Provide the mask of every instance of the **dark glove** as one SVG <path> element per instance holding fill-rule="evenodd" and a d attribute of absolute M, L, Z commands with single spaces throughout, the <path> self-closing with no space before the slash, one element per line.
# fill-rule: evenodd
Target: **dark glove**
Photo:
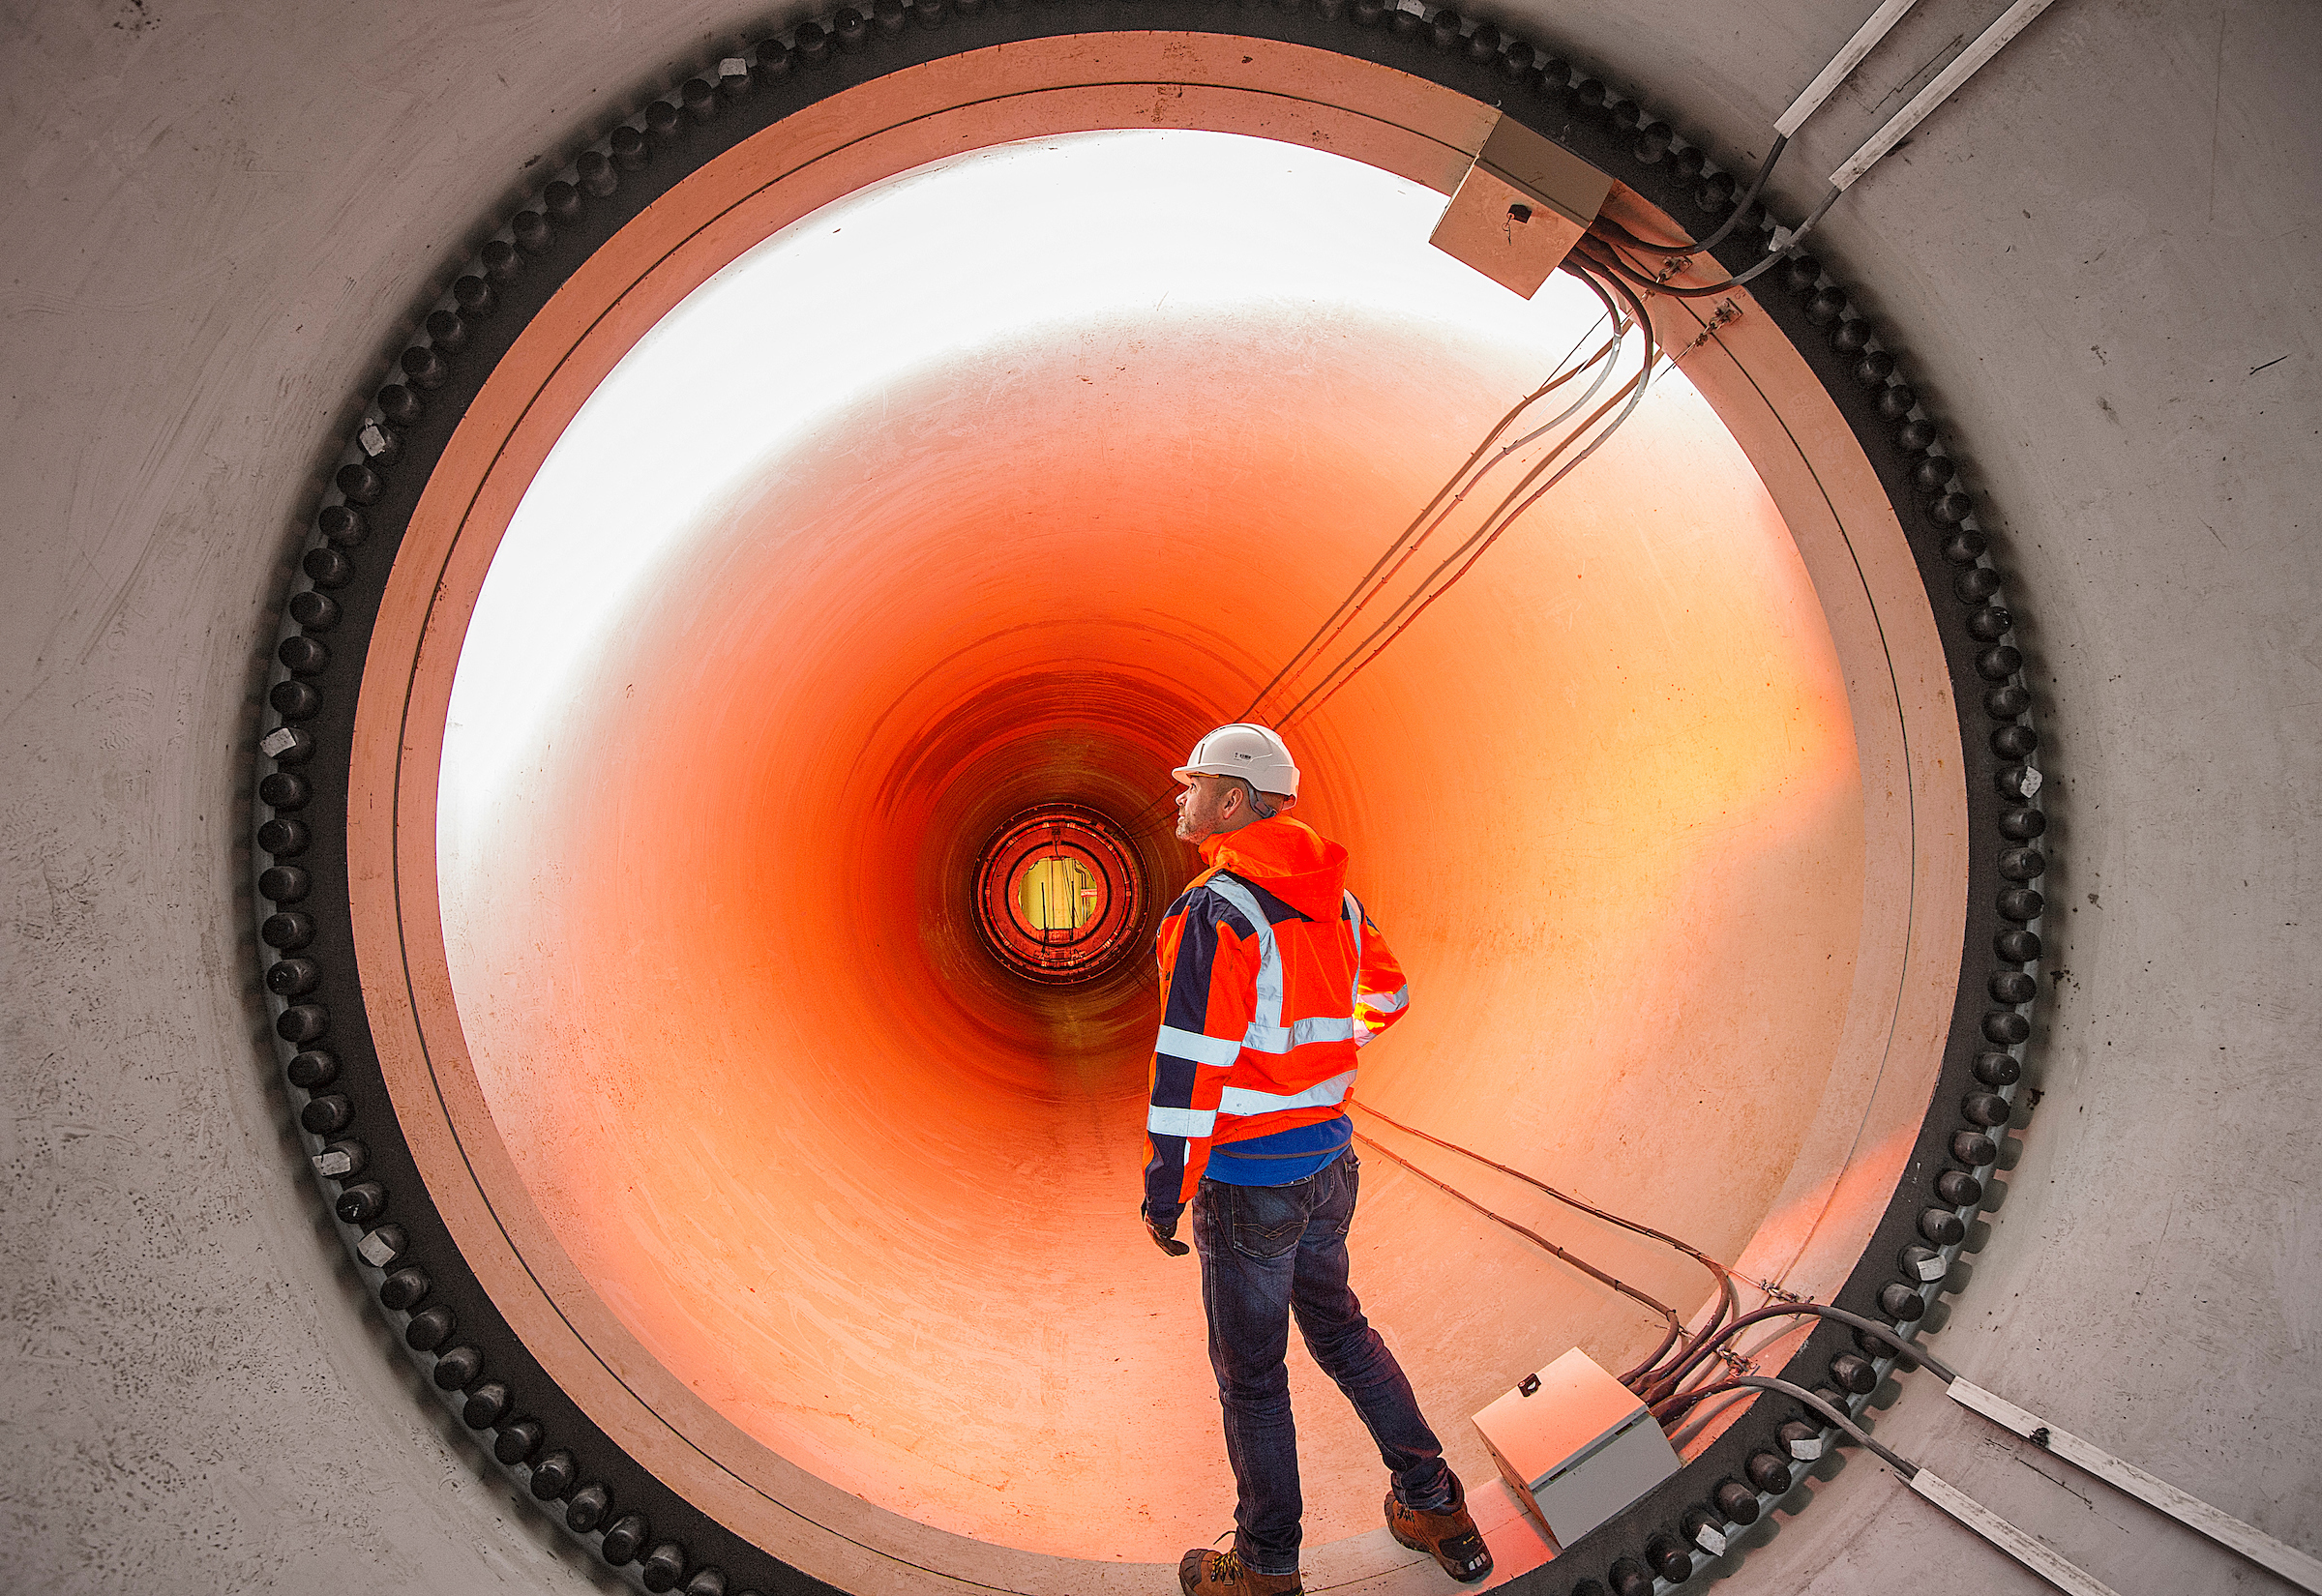
<path fill-rule="evenodd" d="M 1178 1220 L 1183 1210 L 1181 1204 L 1158 1210 L 1147 1200 L 1141 1203 L 1140 1214 L 1152 1240 L 1169 1256 L 1181 1256 L 1191 1251 L 1187 1244 L 1175 1239 Z"/>

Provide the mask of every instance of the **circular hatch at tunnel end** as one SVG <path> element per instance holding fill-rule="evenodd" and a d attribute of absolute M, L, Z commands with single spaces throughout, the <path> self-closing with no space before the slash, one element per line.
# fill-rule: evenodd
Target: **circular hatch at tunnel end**
<path fill-rule="evenodd" d="M 978 929 L 987 947 L 1014 972 L 1045 985 L 1073 985 L 1100 978 L 1140 947 L 1145 897 L 1134 852 L 1119 829 L 1098 812 L 1074 805 L 1054 803 L 1015 816 L 986 844 L 978 860 L 974 900 Z"/>

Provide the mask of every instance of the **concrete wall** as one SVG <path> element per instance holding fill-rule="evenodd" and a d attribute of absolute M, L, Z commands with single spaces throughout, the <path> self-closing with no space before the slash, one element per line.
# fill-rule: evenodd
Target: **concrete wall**
<path fill-rule="evenodd" d="M 75 1591 L 581 1589 L 592 1577 L 472 1462 L 390 1352 L 315 1217 L 252 993 L 244 853 L 254 688 L 290 548 L 348 418 L 453 244 L 504 204 L 522 168 L 767 17 L 717 5 L 349 5 L 82 0 L 12 10 L 0 29 L 11 156 L 0 232 L 7 623 L 0 649 L 8 1013 L 0 1173 L 12 1583 Z M 1971 1290 L 1935 1345 L 1969 1374 L 2289 1541 L 2321 1547 L 2322 1192 L 2315 1191 L 2316 855 L 2322 660 L 2317 273 L 2322 14 L 2294 0 L 2163 5 L 2064 0 L 1833 213 L 1825 251 L 1892 328 L 2005 518 L 2002 544 L 2028 598 L 2028 651 L 2053 686 L 2055 978 L 2038 1108 Z M 1711 8 L 1666 3 L 1596 10 L 1538 3 L 1505 10 L 1634 84 L 1680 93 L 1724 151 L 1744 151 L 1868 8 L 1847 0 Z M 1882 1433 L 2127 1591 L 2285 1588 L 1962 1416 L 1915 1378 Z M 1735 1587 L 1852 1592 L 1935 1576 L 1987 1591 L 2034 1585 L 1861 1459 L 1750 1561 Z M 1987 8 L 1931 0 L 1801 142 L 1787 183 L 1793 208 Z"/>

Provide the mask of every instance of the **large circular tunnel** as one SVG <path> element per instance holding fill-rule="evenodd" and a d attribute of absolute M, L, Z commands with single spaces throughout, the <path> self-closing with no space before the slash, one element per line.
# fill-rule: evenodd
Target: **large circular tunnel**
<path fill-rule="evenodd" d="M 1652 1352 L 1662 1320 L 1406 1172 L 1404 1121 L 1726 1258 L 1763 1293 L 1829 1299 L 1854 1273 L 1910 1159 L 1952 1016 L 1963 872 L 1948 667 L 1888 494 L 1818 382 L 1765 315 L 1654 310 L 1663 357 L 1634 412 L 1375 658 L 1329 692 L 1301 645 L 1515 401 L 1606 332 L 1598 300 L 1563 278 L 1527 301 L 1426 242 L 1490 111 L 1463 95 L 1315 51 L 1204 36 L 1118 35 L 1006 56 L 1021 93 L 995 100 L 971 56 L 873 82 L 734 144 L 575 263 L 454 417 L 377 602 L 348 774 L 348 892 L 371 1036 L 411 1158 L 491 1315 L 640 1477 L 762 1550 L 849 1589 L 935 1578 L 1078 1590 L 1107 1565 L 1162 1563 L 1232 1508 L 1194 1275 L 1146 1247 L 1134 1216 L 1155 999 L 1138 943 L 1197 863 L 1169 834 L 1170 768 L 1209 725 L 1252 714 L 1284 724 L 1305 772 L 1299 814 L 1353 850 L 1352 884 L 1399 949 L 1415 999 L 1355 1090 L 1369 1190 L 1354 1243 L 1363 1291 L 1497 1529 L 1525 1534 L 1468 1415 L 1571 1345 L 1619 1368 Z M 1372 1454 L 1353 1413 L 1298 1366 L 1310 1570 L 1321 1584 L 1418 1576 L 1376 1525 Z M 1712 1295 L 1693 1261 L 1470 1164 L 1444 1170 L 1485 1205 L 1685 1313 Z M 1220 80 L 1178 127 L 1136 132 L 1153 66 Z M 445 1363 L 454 1298 L 406 1335 L 461 1391 L 490 1352 Z M 540 1472 L 537 1427 L 505 1457 L 552 1500 L 587 1457 Z M 1103 945 L 1084 969 L 1056 949 L 1087 924 Z M 1503 1555 L 1503 1577 L 1551 1554 L 1538 1539 Z M 506 1418 L 505 1391 L 462 1415 Z"/>
<path fill-rule="evenodd" d="M 1229 1505 L 1192 1275 L 1146 1247 L 1133 1222 L 1155 1004 L 1149 957 L 1075 987 L 1043 986 L 992 956 L 975 909 L 979 854 L 1027 809 L 1080 805 L 1125 833 L 1146 898 L 1165 902 L 1198 864 L 1170 835 L 1169 769 L 1210 724 L 1235 717 L 1479 436 L 1593 326 L 1599 307 L 1567 278 L 1528 305 L 1425 243 L 1439 195 L 1344 158 L 1217 133 L 1091 133 L 964 158 L 814 212 L 694 293 L 599 388 L 527 490 L 470 622 L 443 763 L 443 928 L 476 1074 L 524 1182 L 588 1281 L 651 1353 L 751 1436 L 872 1502 L 973 1538 L 1079 1557 L 1161 1561 Z M 1417 993 L 1412 1020 L 1367 1057 L 1359 1097 L 1734 1256 L 1768 1220 L 1831 1072 L 1862 916 L 1862 794 L 1835 649 L 1795 544 L 1742 451 L 1678 371 L 1598 456 L 1372 668 L 1291 729 L 1307 775 L 1300 813 L 1354 850 L 1355 885 L 1400 948 Z M 1465 1415 L 1568 1344 L 1623 1367 L 1652 1345 L 1659 1322 L 1382 1165 L 1360 1227 L 1364 1285 L 1473 1479 L 1492 1473 Z M 1351 1411 L 1305 1384 L 1316 1541 L 1371 1528 L 1366 1450 Z M 1689 1306 L 1707 1289 L 1690 1263 L 1605 1228 L 1574 1242 Z M 876 338 L 792 315 L 836 280 L 891 308 Z M 978 262 L 916 305 L 908 288 L 943 260 Z M 1086 1512 L 1091 1477 L 1112 1481 L 1117 1513 Z"/>
<path fill-rule="evenodd" d="M 526 545 L 630 357 L 679 332 L 690 295 L 826 209 L 1090 131 L 1252 133 L 1424 187 L 1447 204 L 1498 112 L 1615 180 L 1597 239 L 1734 225 L 1698 287 L 1804 219 L 1852 152 L 1950 80 L 1958 90 L 1733 299 L 1655 296 L 1685 386 L 1744 457 L 1812 590 L 1858 773 L 1858 931 L 1834 1037 L 1803 959 L 1746 991 L 1682 989 L 1731 965 L 1768 972 L 1798 921 L 1732 934 L 1742 893 L 1669 910 L 1762 834 L 1652 824 L 1684 759 L 1660 706 L 1660 613 L 1529 621 L 1483 601 L 1585 576 L 1526 564 L 1639 527 L 1566 519 L 1604 456 L 1526 518 L 1448 599 L 1322 710 L 1289 727 L 1314 771 L 1310 814 L 1355 849 L 1356 881 L 1419 976 L 1411 1024 L 1366 1054 L 1357 1280 L 1474 1483 L 1474 1390 L 1505 1395 L 1565 1344 L 1617 1364 L 1651 1317 L 1395 1166 L 1390 1152 L 1700 1317 L 1705 1283 L 1476 1164 L 1399 1136 L 1380 1108 L 1703 1243 L 1771 1290 L 1851 1310 L 2037 1415 L 2033 1436 L 1841 1329 L 1733 1349 L 1806 1387 L 1825 1384 L 1899 1467 L 1771 1393 L 1602 1526 L 1524 1567 L 1505 1498 L 1486 1535 L 1519 1596 L 1681 1589 L 2052 1588 L 1897 1475 L 1933 1476 L 2122 1592 L 2290 1587 L 2268 1569 L 2090 1476 L 2059 1433 L 2115 1455 L 2270 1537 L 2316 1547 L 2312 7 L 2054 5 L 1963 83 L 1975 32 L 2036 9 L 1881 6 L 1899 19 L 1787 146 L 1763 206 L 1736 205 L 1800 92 L 1874 8 L 1791 0 L 1742 17 L 1696 6 L 886 0 L 787 5 L 21 7 L 0 27 L 20 154 L 8 234 L 9 1493 L 16 1582 L 59 1592 L 676 1590 L 1150 1596 L 1224 1526 L 1228 1490 L 1186 1264 L 1135 1227 L 1142 1020 L 1117 1051 L 1028 1028 L 1102 1009 L 1063 938 L 1151 919 L 1192 863 L 1123 806 L 1150 801 L 1183 730 L 1239 711 L 1354 572 L 1325 581 L 1338 528 L 1282 529 L 1248 583 L 1164 589 L 1026 471 L 1054 547 L 1037 627 L 1116 615 L 1124 572 L 1176 651 L 1061 639 L 1056 658 L 1118 674 L 1116 791 L 1057 780 L 968 816 L 968 780 L 848 705 L 927 718 L 1001 674 L 964 669 L 914 697 L 931 637 L 984 639 L 988 589 L 910 568 L 1001 571 L 982 476 L 1072 453 L 999 423 L 1008 403 L 1185 434 L 1011 322 L 994 382 L 945 411 L 979 353 L 955 323 L 995 306 L 978 253 L 921 239 L 915 272 L 831 282 L 790 270 L 675 391 L 741 381 L 730 412 L 598 437 L 634 536 Z M 1304 271 L 1271 280 L 1292 325 L 1363 329 L 1284 356 L 1376 393 L 1393 341 L 1424 358 L 1395 424 L 1335 480 L 1339 387 L 1183 390 L 1226 408 L 1220 458 L 1273 450 L 1286 476 L 1431 489 L 1443 391 L 1539 369 L 1441 281 L 1349 298 Z M 1369 1448 L 1295 1351 L 1312 1506 L 1306 1588 L 1442 1596 L 1373 1519 Z M 803 515 L 876 491 L 860 458 L 908 457 L 854 590 L 795 556 L 848 539 Z M 1786 1090 L 1770 1044 L 1695 1046 L 1714 1006 L 1736 1033 L 1825 1035 L 1821 1091 Z M 1084 686 L 989 718 L 1054 754 L 1104 707 Z M 982 241 L 1073 326 L 1085 285 L 1040 270 L 1059 228 Z M 1486 776 L 1447 793 L 1412 755 L 1491 721 Z M 1172 341 L 1202 323 L 1157 287 L 1121 318 Z"/>

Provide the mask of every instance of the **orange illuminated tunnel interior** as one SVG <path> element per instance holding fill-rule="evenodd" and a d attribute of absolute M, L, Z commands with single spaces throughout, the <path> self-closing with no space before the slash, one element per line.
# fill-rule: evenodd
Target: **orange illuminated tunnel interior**
<path fill-rule="evenodd" d="M 1235 719 L 1505 408 L 1567 352 L 1596 307 L 1554 284 L 1530 306 L 1424 247 L 1440 193 L 1341 158 L 1213 133 L 1052 138 L 924 172 L 815 212 L 707 283 L 633 349 L 539 472 L 477 603 L 445 731 L 436 872 L 451 982 L 476 1081 L 517 1179 L 591 1293 L 670 1375 L 748 1438 L 844 1493 L 931 1527 L 1045 1555 L 1162 1562 L 1227 1526 L 1233 1507 L 1192 1261 L 1164 1258 L 1137 1224 L 1145 1079 L 1157 1009 L 1146 937 L 1197 861 L 1170 833 L 1170 770 L 1212 724 Z M 1794 1178 L 1845 1026 L 1865 906 L 1865 790 L 1840 654 L 1793 533 L 1735 437 L 1679 368 L 1619 432 L 1370 667 L 1285 731 L 1305 774 L 1298 814 L 1352 850 L 1351 880 L 1411 973 L 1411 1017 L 1363 1057 L 1359 1101 L 1776 1276 L 1827 1188 Z M 1659 1340 L 1652 1316 L 1367 1153 L 1354 1279 L 1470 1482 L 1493 1477 L 1468 1415 L 1573 1345 L 1621 1369 Z M 1685 1311 L 1710 1289 L 1696 1265 L 1366 1120 L 1358 1129 Z M 1380 1470 L 1352 1412 L 1294 1352 L 1311 1546 L 1377 1529 Z M 1194 249 L 1206 215 L 1223 268 L 1157 305 L 1136 257 Z M 1059 972 L 1000 945 L 1009 931 L 1033 942 L 1092 929 L 1133 951 Z M 1002 848 L 1026 816 L 1082 827 L 1095 865 Z M 1105 164 L 1142 160 L 1200 171 L 1176 197 Z M 982 270 L 1020 309 L 979 321 Z M 1411 240 L 1403 253 L 1331 230 L 1359 223 Z M 1284 221 L 1269 172 L 1316 208 Z M 1121 255 L 1100 294 L 1082 251 Z"/>

